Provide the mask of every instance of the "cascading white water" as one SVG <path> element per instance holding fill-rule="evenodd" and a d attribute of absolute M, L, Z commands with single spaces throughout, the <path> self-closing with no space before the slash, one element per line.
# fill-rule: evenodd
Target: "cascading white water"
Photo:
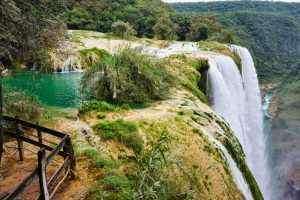
<path fill-rule="evenodd" d="M 211 65 L 210 69 L 208 73 L 209 94 L 211 98 L 211 104 L 215 111 L 227 121 L 243 147 L 249 166 L 255 177 L 265 199 L 269 200 L 269 191 L 268 187 L 269 179 L 267 164 L 267 160 L 265 157 L 265 145 L 266 145 L 263 133 L 263 117 L 261 103 L 260 91 L 255 67 L 251 56 L 247 49 L 239 46 L 230 46 L 231 50 L 236 52 L 242 59 L 242 76 L 233 60 L 229 57 L 221 56 L 214 58 L 216 65 Z"/>
<path fill-rule="evenodd" d="M 243 87 L 243 82 L 237 67 L 232 59 L 226 56 L 220 56 L 217 56 L 210 60 L 210 69 L 208 73 L 208 77 L 210 89 L 211 89 L 210 94 L 212 98 L 211 104 L 214 110 L 227 120 L 229 124 L 242 145 L 245 146 L 247 138 L 245 133 L 246 129 L 245 124 L 246 124 L 245 107 L 246 96 Z"/>
<path fill-rule="evenodd" d="M 246 150 L 246 154 L 249 165 L 266 200 L 270 200 L 270 189 L 269 184 L 270 180 L 269 171 L 267 163 L 266 144 L 266 140 L 263 133 L 263 115 L 261 98 L 259 85 L 256 71 L 252 57 L 250 53 L 246 48 L 234 45 L 230 48 L 235 52 L 241 57 L 242 63 L 242 76 L 246 93 L 248 123 L 249 131 L 247 132 L 249 140 L 247 143 L 249 144 Z"/>

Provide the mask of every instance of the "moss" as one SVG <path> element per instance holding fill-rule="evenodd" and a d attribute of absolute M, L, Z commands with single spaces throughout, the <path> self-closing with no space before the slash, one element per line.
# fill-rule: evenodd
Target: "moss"
<path fill-rule="evenodd" d="M 82 155 L 88 157 L 92 162 L 95 167 L 104 168 L 102 167 L 114 168 L 118 167 L 120 163 L 119 162 L 114 160 L 108 159 L 102 156 L 100 152 L 95 148 L 86 148 L 82 153 Z"/>
<path fill-rule="evenodd" d="M 240 170 L 242 172 L 243 176 L 248 184 L 253 197 L 256 200 L 262 200 L 263 198 L 262 194 L 254 177 L 252 173 L 249 168 L 245 159 L 245 155 L 241 146 L 237 139 L 229 139 L 229 137 L 226 137 L 225 142 L 225 146 L 229 153 L 230 154 Z"/>
<path fill-rule="evenodd" d="M 194 84 L 190 82 L 182 82 L 183 87 L 184 86 L 196 96 L 202 101 L 202 102 L 207 103 L 206 96 L 202 93 L 204 92 L 200 91 L 198 87 Z"/>
<path fill-rule="evenodd" d="M 82 104 L 79 109 L 79 113 L 81 114 L 85 114 L 92 111 L 105 112 L 116 112 L 124 110 L 129 110 L 130 108 L 131 107 L 127 104 L 123 104 L 119 105 L 115 104 L 111 104 L 107 102 L 103 101 L 94 100 L 90 100 L 83 103 Z"/>
<path fill-rule="evenodd" d="M 206 51 L 210 51 L 218 53 L 231 57 L 233 59 L 240 71 L 241 73 L 242 69 L 241 71 L 242 66 L 241 59 L 238 54 L 235 53 L 230 51 L 230 49 L 225 46 L 226 45 L 213 41 L 200 41 L 198 44 L 199 48 Z"/>
<path fill-rule="evenodd" d="M 96 132 L 96 133 L 100 134 L 103 139 L 106 140 L 116 140 L 121 142 L 127 147 L 132 149 L 137 153 L 141 153 L 143 149 L 143 141 L 141 137 L 138 133 L 138 126 L 135 124 L 137 123 L 125 121 L 121 119 L 119 119 L 115 121 L 107 121 L 98 123 L 98 124 L 93 127 Z"/>
<path fill-rule="evenodd" d="M 106 118 L 106 115 L 104 114 L 99 114 L 96 116 L 98 119 L 102 119 Z"/>

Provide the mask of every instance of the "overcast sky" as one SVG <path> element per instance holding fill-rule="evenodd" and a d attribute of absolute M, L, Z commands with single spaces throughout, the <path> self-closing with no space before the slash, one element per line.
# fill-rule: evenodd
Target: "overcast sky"
<path fill-rule="evenodd" d="M 204 2 L 219 1 L 227 1 L 225 0 L 161 0 L 168 3 L 183 2 Z M 272 0 L 274 1 L 289 2 L 300 2 L 300 0 Z"/>

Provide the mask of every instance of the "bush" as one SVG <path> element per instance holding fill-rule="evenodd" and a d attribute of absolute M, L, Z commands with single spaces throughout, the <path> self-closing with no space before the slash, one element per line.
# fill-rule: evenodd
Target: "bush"
<path fill-rule="evenodd" d="M 112 55 L 105 50 L 96 48 L 92 48 L 90 49 L 84 49 L 79 51 L 81 59 L 81 64 L 83 68 L 87 68 L 87 67 L 91 66 L 96 63 L 103 59 L 106 59 Z"/>
<path fill-rule="evenodd" d="M 95 167 L 99 167 L 101 168 L 106 167 L 111 168 L 115 168 L 119 165 L 118 162 L 103 157 L 97 149 L 93 148 L 87 148 L 83 151 L 82 155 L 88 157 L 93 163 Z"/>
<path fill-rule="evenodd" d="M 125 175 L 117 173 L 119 174 L 113 174 L 105 177 L 101 180 L 95 182 L 88 192 L 87 197 L 88 200 L 102 199 L 117 200 L 130 200 L 134 199 L 133 190 L 133 185 L 129 179 L 125 176 Z"/>
<path fill-rule="evenodd" d="M 22 119 L 33 122 L 38 122 L 39 120 L 45 112 L 45 110 L 37 97 L 33 95 L 29 95 L 26 91 L 18 91 L 14 89 L 10 88 L 4 88 L 3 105 L 3 113 L 6 115 L 13 116 L 17 116 Z"/>
<path fill-rule="evenodd" d="M 137 102 L 142 103 L 157 100 L 161 100 L 167 98 L 168 94 L 173 82 L 173 78 L 169 71 L 166 69 L 164 61 L 153 58 L 141 53 L 141 51 L 136 49 L 126 48 L 125 49 L 117 53 L 111 57 L 100 62 L 86 71 L 81 83 L 81 92 L 90 97 L 100 100 L 129 103 Z"/>
<path fill-rule="evenodd" d="M 173 40 L 177 39 L 177 37 L 176 33 L 178 29 L 178 26 L 172 22 L 170 18 L 166 17 L 161 17 L 158 21 L 153 28 L 155 35 L 158 39 L 167 40 Z"/>
<path fill-rule="evenodd" d="M 94 130 L 99 134 L 101 135 L 102 139 L 107 140 L 116 140 L 121 142 L 127 147 L 132 149 L 137 153 L 141 153 L 143 149 L 143 141 L 139 134 L 138 133 L 138 128 L 136 124 L 132 122 L 128 122 L 121 119 L 119 119 L 115 121 L 111 121 L 101 122 L 94 126 Z"/>
<path fill-rule="evenodd" d="M 91 111 L 108 112 L 115 112 L 123 110 L 129 110 L 130 108 L 131 107 L 127 104 L 117 105 L 110 104 L 104 101 L 103 101 L 92 100 L 85 102 L 81 105 L 79 109 L 79 113 L 84 114 L 85 114 Z"/>
<path fill-rule="evenodd" d="M 112 26 L 113 33 L 117 36 L 121 37 L 122 38 L 129 38 L 131 36 L 135 35 L 136 33 L 135 31 L 130 24 L 122 21 L 117 21 L 113 23 Z"/>

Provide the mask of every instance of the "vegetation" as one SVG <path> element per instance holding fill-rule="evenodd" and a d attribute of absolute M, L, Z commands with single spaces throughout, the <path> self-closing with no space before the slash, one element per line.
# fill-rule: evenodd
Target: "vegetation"
<path fill-rule="evenodd" d="M 45 110 L 36 96 L 32 95 L 30 95 L 25 91 L 20 91 L 10 88 L 4 88 L 3 105 L 3 112 L 5 115 L 14 116 L 18 116 L 19 118 L 33 122 L 38 122 L 42 117 L 45 113 Z"/>
<path fill-rule="evenodd" d="M 219 24 L 214 16 L 194 16 L 193 18 L 192 16 L 190 27 L 189 26 L 189 31 L 186 36 L 187 39 L 194 41 L 205 40 L 209 38 L 213 33 L 217 33 L 221 31 Z"/>
<path fill-rule="evenodd" d="M 63 21 L 59 19 L 57 10 L 60 4 L 55 1 L 46 1 L 38 0 L 34 1 L 20 0 L 4 0 L 0 2 L 0 68 L 12 66 L 14 62 L 19 61 L 27 62 L 28 57 L 36 51 L 55 46 L 64 33 L 65 27 Z"/>
<path fill-rule="evenodd" d="M 118 162 L 110 159 L 108 159 L 102 156 L 100 152 L 95 148 L 90 148 L 92 147 L 84 149 L 82 156 L 85 156 L 91 160 L 93 164 L 96 168 L 102 168 L 106 167 L 109 168 L 116 168 L 119 164 Z"/>
<path fill-rule="evenodd" d="M 173 82 L 173 78 L 166 68 L 163 60 L 152 58 L 140 52 L 140 50 L 127 48 L 106 59 L 101 61 L 86 71 L 81 84 L 82 92 L 91 97 L 96 99 L 109 101 L 129 103 L 136 102 L 149 102 L 147 101 L 166 99 Z"/>
<path fill-rule="evenodd" d="M 169 138 L 163 134 L 162 134 L 156 144 L 148 151 L 140 157 L 135 164 L 134 170 L 138 173 L 132 173 L 127 176 L 119 172 L 115 171 L 111 172 L 106 176 L 102 179 L 96 181 L 89 191 L 88 194 L 87 199 L 119 199 L 123 200 L 130 199 L 167 199 L 168 195 L 166 189 L 166 183 L 162 176 L 163 170 L 162 170 L 166 163 L 166 160 L 164 155 L 168 148 L 167 143 Z"/>
<path fill-rule="evenodd" d="M 136 32 L 138 37 L 153 37 L 154 35 L 152 28 L 160 17 L 165 16 L 172 12 L 169 6 L 163 3 L 159 0 L 140 1 L 134 0 L 126 0 L 122 1 L 116 0 L 79 0 L 72 3 L 66 3 L 62 13 L 64 17 L 69 29 L 92 30 L 102 32 L 111 32 L 113 23 L 118 21 L 122 21 L 130 24 Z"/>
<path fill-rule="evenodd" d="M 230 51 L 230 49 L 223 44 L 213 41 L 200 41 L 198 44 L 200 49 L 207 51 L 217 52 L 218 53 L 223 54 L 232 58 L 238 67 L 240 71 L 241 73 L 242 71 L 242 64 L 241 59 L 237 53 Z"/>
<path fill-rule="evenodd" d="M 81 65 L 83 68 L 87 68 L 93 65 L 101 60 L 109 58 L 112 55 L 105 50 L 96 48 L 92 48 L 90 49 L 83 49 L 79 51 L 81 59 Z"/>
<path fill-rule="evenodd" d="M 107 140 L 116 140 L 122 142 L 126 146 L 129 148 L 133 149 L 136 153 L 141 153 L 143 149 L 143 141 L 138 132 L 138 128 L 136 124 L 132 122 L 128 122 L 121 119 L 119 119 L 115 121 L 111 121 L 101 122 L 94 126 L 94 130 L 99 134 L 101 135 L 102 139 Z"/>
<path fill-rule="evenodd" d="M 283 74 L 287 73 L 297 61 L 300 49 L 297 44 L 300 42 L 300 6 L 296 3 L 265 2 L 247 1 L 239 2 L 222 2 L 200 3 L 189 3 L 173 4 L 173 7 L 183 15 L 214 15 L 222 27 L 221 33 L 223 36 L 216 34 L 210 38 L 221 42 L 239 44 L 248 48 L 252 54 L 257 67 L 260 80 L 264 82 L 277 81 L 281 79 Z"/>
<path fill-rule="evenodd" d="M 177 35 L 176 35 L 178 27 L 177 25 L 172 22 L 170 18 L 166 17 L 161 17 L 153 27 L 153 30 L 156 38 L 157 37 L 158 39 L 167 40 L 173 40 L 177 39 Z"/>
<path fill-rule="evenodd" d="M 117 36 L 123 38 L 129 38 L 131 36 L 135 35 L 136 33 L 134 29 L 133 29 L 129 23 L 126 23 L 122 21 L 117 21 L 112 24 L 112 32 Z"/>

